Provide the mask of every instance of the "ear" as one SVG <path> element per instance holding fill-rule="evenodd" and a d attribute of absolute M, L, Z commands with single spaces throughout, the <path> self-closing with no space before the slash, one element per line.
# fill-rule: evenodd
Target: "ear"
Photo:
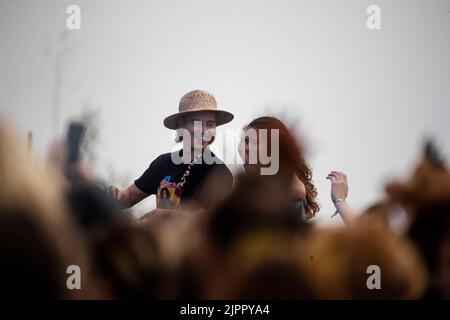
<path fill-rule="evenodd" d="M 177 130 L 176 128 L 176 133 L 175 140 L 174 138 L 175 143 L 179 143 L 183 141 L 183 137 L 181 128 L 180 126 Z"/>

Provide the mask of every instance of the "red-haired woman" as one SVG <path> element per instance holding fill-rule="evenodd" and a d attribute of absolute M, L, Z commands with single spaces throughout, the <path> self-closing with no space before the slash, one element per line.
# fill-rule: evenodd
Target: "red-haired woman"
<path fill-rule="evenodd" d="M 244 163 L 244 168 L 247 174 L 264 174 L 261 168 L 266 168 L 274 163 L 268 163 L 268 159 L 279 162 L 276 166 L 277 170 L 276 174 L 290 178 L 290 186 L 292 197 L 295 202 L 297 210 L 304 220 L 310 220 L 319 210 L 319 206 L 316 200 L 317 192 L 312 180 L 312 171 L 303 156 L 303 152 L 293 136 L 281 120 L 269 116 L 257 118 L 244 127 L 241 142 L 239 146 L 239 151 Z M 332 200 L 341 216 L 347 225 L 350 221 L 353 214 L 351 209 L 345 201 L 348 193 L 347 177 L 342 172 L 332 171 L 327 178 L 331 180 L 332 184 L 331 192 Z M 273 145 L 272 138 L 277 136 L 272 133 L 278 132 L 278 146 Z M 266 140 L 263 144 L 261 139 Z M 274 151 L 275 154 L 270 154 Z"/>

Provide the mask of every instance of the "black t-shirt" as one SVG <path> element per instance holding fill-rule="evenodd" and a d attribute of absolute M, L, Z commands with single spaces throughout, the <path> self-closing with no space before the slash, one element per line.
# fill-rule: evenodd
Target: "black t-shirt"
<path fill-rule="evenodd" d="M 188 168 L 189 164 L 175 164 L 171 158 L 171 153 L 167 153 L 161 155 L 153 161 L 139 179 L 135 180 L 135 184 L 142 192 L 150 194 L 157 194 L 158 189 L 162 180 L 167 179 L 166 177 L 170 176 L 170 182 L 179 183 L 183 175 Z M 231 190 L 233 179 L 231 172 L 222 161 L 220 161 L 211 151 L 211 155 L 221 162 L 219 163 L 207 164 L 203 161 L 200 163 L 194 163 L 191 167 L 189 176 L 186 178 L 181 197 L 181 204 L 185 203 L 187 200 L 192 199 L 196 192 L 209 175 L 213 173 L 217 173 L 221 175 L 221 185 L 226 184 L 225 187 Z M 181 151 L 175 151 L 180 152 L 179 155 L 183 155 Z"/>

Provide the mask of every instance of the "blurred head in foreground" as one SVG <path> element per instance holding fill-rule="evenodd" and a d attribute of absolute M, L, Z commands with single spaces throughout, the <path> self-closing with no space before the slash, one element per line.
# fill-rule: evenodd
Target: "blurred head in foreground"
<path fill-rule="evenodd" d="M 405 181 L 398 181 L 390 183 L 386 188 L 391 201 L 403 207 L 409 218 L 409 227 L 406 233 L 419 250 L 425 262 L 430 279 L 430 284 L 426 294 L 427 298 L 450 298 L 450 173 L 443 159 L 432 142 L 428 141 L 425 146 L 422 157 L 411 177 Z"/>
<path fill-rule="evenodd" d="M 386 228 L 384 224 L 371 221 L 359 221 L 347 229 L 333 229 L 317 231 L 309 238 L 305 252 L 309 257 L 306 267 L 308 278 L 312 281 L 318 297 L 322 299 L 415 299 L 420 298 L 424 290 L 426 282 L 426 272 L 419 255 L 412 244 L 406 239 L 396 235 Z M 371 278 L 371 276 L 377 277 L 377 271 L 380 277 L 378 285 L 376 278 Z"/>
<path fill-rule="evenodd" d="M 46 298 L 67 298 L 81 296 L 87 296 L 88 285 L 82 291 L 72 292 L 66 287 L 67 267 L 74 264 L 78 265 L 83 269 L 87 280 L 88 270 L 84 260 L 83 245 L 75 241 L 76 233 L 69 215 L 66 214 L 62 195 L 58 187 L 58 182 L 49 171 L 35 163 L 31 163 L 29 157 L 4 122 L 0 120 L 0 181 L 2 181 L 2 190 L 0 198 L 0 273 L 4 275 L 2 283 L 3 294 L 11 297 Z"/>

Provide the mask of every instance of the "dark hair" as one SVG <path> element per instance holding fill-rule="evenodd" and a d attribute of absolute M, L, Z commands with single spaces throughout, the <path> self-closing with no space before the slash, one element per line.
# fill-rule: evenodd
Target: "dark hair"
<path fill-rule="evenodd" d="M 2 210 L 0 217 L 0 273 L 6 276 L 2 278 L 2 287 L 3 291 L 9 298 L 56 299 L 67 298 L 67 293 L 63 271 L 67 267 L 64 260 L 63 254 L 55 243 L 56 239 L 52 238 L 47 229 L 38 218 L 19 208 Z"/>
<path fill-rule="evenodd" d="M 166 191 L 169 196 L 169 200 L 170 198 L 170 193 L 168 189 L 169 188 L 163 187 L 160 191 L 161 199 L 168 199 L 166 198 L 162 198 L 162 195 L 163 191 Z"/>
<path fill-rule="evenodd" d="M 94 227 L 89 234 L 89 240 L 92 252 L 94 268 L 96 273 L 104 282 L 109 284 L 110 293 L 115 298 L 134 299 L 139 298 L 155 299 L 159 296 L 163 277 L 162 272 L 162 262 L 159 244 L 157 239 L 153 232 L 142 226 L 130 224 L 126 219 L 116 219 Z"/>
<path fill-rule="evenodd" d="M 316 200 L 317 192 L 312 180 L 312 170 L 306 162 L 303 156 L 303 151 L 297 143 L 296 140 L 283 123 L 283 122 L 274 117 L 264 116 L 254 120 L 244 127 L 244 131 L 250 128 L 257 129 L 268 129 L 266 130 L 278 129 L 279 131 L 280 142 L 279 146 L 280 160 L 280 168 L 289 171 L 293 171 L 305 186 L 306 192 L 306 199 L 308 204 L 307 211 L 307 215 L 308 219 L 312 218 L 320 208 Z M 270 139 L 271 135 L 269 133 L 268 138 L 269 147 L 268 150 L 270 150 Z"/>
<path fill-rule="evenodd" d="M 443 262 L 440 257 L 440 252 L 443 246 L 450 243 L 450 199 L 443 199 L 443 201 L 431 203 L 424 205 L 417 209 L 416 216 L 411 225 L 408 231 L 408 235 L 420 252 L 429 274 L 432 280 L 436 280 L 440 266 Z M 449 293 L 450 289 L 447 284 L 436 281 L 431 281 L 426 294 L 426 298 L 436 298 L 443 299 L 444 292 Z"/>

